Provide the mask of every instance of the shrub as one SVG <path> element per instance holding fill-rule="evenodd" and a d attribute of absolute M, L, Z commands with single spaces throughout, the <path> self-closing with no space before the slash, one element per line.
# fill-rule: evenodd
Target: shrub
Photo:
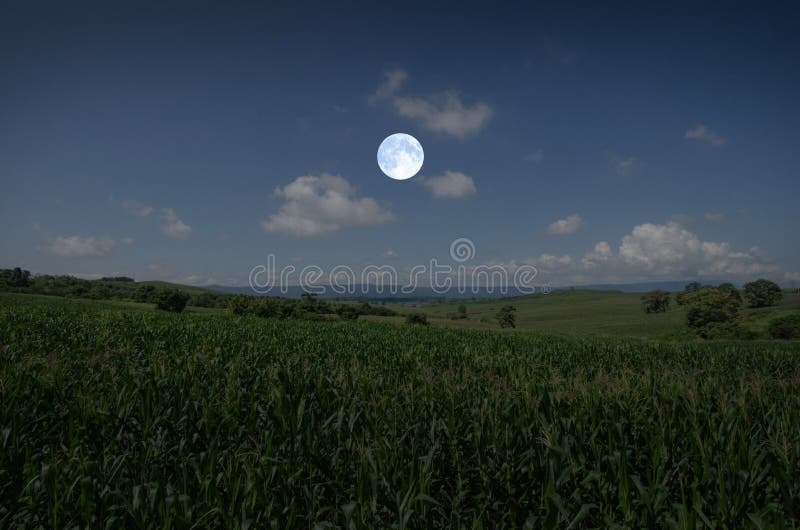
<path fill-rule="evenodd" d="M 184 309 L 190 297 L 189 295 L 176 289 L 165 289 L 158 293 L 156 303 L 156 308 L 163 310 L 177 313 L 181 313 Z"/>
<path fill-rule="evenodd" d="M 243 295 L 236 295 L 231 298 L 228 304 L 227 310 L 232 314 L 237 315 L 246 315 L 249 311 L 249 298 Z"/>
<path fill-rule="evenodd" d="M 769 324 L 768 330 L 771 338 L 778 339 L 800 339 L 800 314 L 793 314 L 773 319 Z"/>
<path fill-rule="evenodd" d="M 336 309 L 336 313 L 340 319 L 345 320 L 354 320 L 358 319 L 359 315 L 359 310 L 355 307 L 351 305 L 341 304 Z"/>
<path fill-rule="evenodd" d="M 426 315 L 422 313 L 410 313 L 406 315 L 405 322 L 406 324 L 415 325 L 423 325 L 427 326 L 429 324 Z"/>

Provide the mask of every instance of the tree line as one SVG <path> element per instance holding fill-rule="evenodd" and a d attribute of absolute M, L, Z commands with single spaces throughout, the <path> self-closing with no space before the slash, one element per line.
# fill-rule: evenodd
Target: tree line
<path fill-rule="evenodd" d="M 123 276 L 105 277 L 94 280 L 83 279 L 65 275 L 33 275 L 28 271 L 18 267 L 13 269 L 0 269 L 0 290 L 13 292 L 99 300 L 117 300 L 157 304 L 174 295 L 175 288 L 138 283 L 132 278 Z M 180 291 L 186 299 L 185 305 L 210 308 L 225 308 L 233 295 L 208 291 L 200 293 L 192 293 Z"/>
<path fill-rule="evenodd" d="M 319 300 L 314 294 L 306 293 L 299 299 L 251 296 L 208 291 L 198 293 L 185 291 L 178 288 L 138 283 L 132 278 L 121 276 L 88 280 L 65 275 L 35 275 L 18 267 L 13 269 L 0 269 L 0 291 L 100 300 L 128 301 L 154 304 L 157 309 L 180 313 L 188 306 L 224 309 L 235 315 L 249 315 L 278 318 L 302 318 L 311 319 L 327 315 L 352 320 L 364 315 L 395 316 L 396 312 L 382 305 L 374 305 L 364 301 L 357 303 L 342 303 Z"/>
<path fill-rule="evenodd" d="M 744 284 L 741 293 L 732 283 L 725 283 L 715 286 L 703 285 L 698 282 L 692 282 L 686 285 L 683 291 L 675 294 L 674 299 L 677 305 L 687 307 L 686 320 L 688 327 L 694 330 L 701 338 L 738 338 L 745 339 L 754 338 L 752 333 L 744 328 L 741 310 L 744 304 L 751 308 L 760 308 L 774 306 L 783 298 L 783 292 L 777 284 L 764 278 Z M 774 338 L 800 338 L 800 315 L 788 315 L 770 320 L 769 329 L 770 336 Z M 672 297 L 671 293 L 661 290 L 655 290 L 644 294 L 641 299 L 645 313 L 662 313 L 668 310 Z"/>

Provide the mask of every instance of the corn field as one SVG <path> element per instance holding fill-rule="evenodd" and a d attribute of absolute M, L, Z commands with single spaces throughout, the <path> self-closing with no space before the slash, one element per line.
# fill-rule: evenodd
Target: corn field
<path fill-rule="evenodd" d="M 25 303 L 17 300 L 0 304 L 0 528 L 638 528 L 800 528 L 800 343 L 756 342 L 662 343 L 623 339 L 416 327 L 368 322 L 305 322 L 216 315 L 177 315 L 87 304 Z"/>

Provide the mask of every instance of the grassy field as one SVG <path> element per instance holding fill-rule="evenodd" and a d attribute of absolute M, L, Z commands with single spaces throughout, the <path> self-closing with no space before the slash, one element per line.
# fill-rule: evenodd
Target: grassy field
<path fill-rule="evenodd" d="M 456 527 L 597 528 L 800 528 L 800 345 L 796 342 L 657 342 L 648 340 L 400 326 L 371 322 L 273 320 L 215 314 L 166 314 L 141 306 L 4 295 L 0 305 L 0 527 L 80 528 L 433 528 Z"/>
<path fill-rule="evenodd" d="M 617 291 L 601 291 L 575 290 L 512 298 L 457 301 L 427 304 L 389 304 L 390 307 L 400 312 L 419 311 L 429 315 L 433 324 L 443 326 L 490 329 L 499 327 L 494 317 L 499 308 L 505 305 L 512 305 L 517 308 L 516 318 L 518 329 L 535 331 L 660 338 L 689 338 L 685 322 L 685 309 L 673 302 L 668 312 L 659 314 L 647 314 L 643 312 L 639 293 L 625 293 Z M 745 326 L 766 337 L 766 330 L 769 320 L 777 316 L 800 311 L 800 293 L 785 293 L 782 301 L 775 307 L 759 309 L 744 309 Z M 447 316 L 455 313 L 461 303 L 467 306 L 468 318 L 464 320 L 452 320 Z"/>

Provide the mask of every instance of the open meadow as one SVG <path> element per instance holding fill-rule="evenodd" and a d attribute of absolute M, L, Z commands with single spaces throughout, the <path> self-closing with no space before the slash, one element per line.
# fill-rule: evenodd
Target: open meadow
<path fill-rule="evenodd" d="M 279 320 L 216 314 L 157 312 L 146 306 L 2 294 L 0 308 L 0 527 L 285 528 L 484 528 L 501 526 L 535 528 L 798 528 L 800 520 L 800 342 L 734 341 L 657 342 L 640 339 L 410 326 L 376 322 Z"/>

